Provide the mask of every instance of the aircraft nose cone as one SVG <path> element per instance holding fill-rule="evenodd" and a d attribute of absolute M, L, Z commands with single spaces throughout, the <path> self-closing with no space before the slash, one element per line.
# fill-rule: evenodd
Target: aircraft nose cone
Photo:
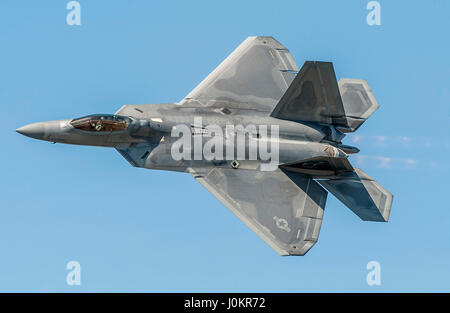
<path fill-rule="evenodd" d="M 17 129 L 16 132 L 29 137 L 37 139 L 41 139 L 44 137 L 45 131 L 45 127 L 44 123 L 34 123 L 32 124 L 26 125 Z"/>

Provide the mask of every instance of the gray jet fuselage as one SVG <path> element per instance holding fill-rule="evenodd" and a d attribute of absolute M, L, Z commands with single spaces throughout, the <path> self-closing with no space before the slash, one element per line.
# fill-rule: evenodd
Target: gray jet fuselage
<path fill-rule="evenodd" d="M 287 121 L 267 116 L 267 112 L 260 112 L 253 110 L 234 109 L 223 112 L 213 108 L 204 108 L 186 107 L 175 104 L 150 104 L 145 106 L 145 112 L 139 109 L 140 105 L 128 105 L 119 110 L 120 115 L 92 115 L 92 119 L 96 121 L 101 117 L 126 119 L 128 123 L 125 129 L 108 129 L 102 128 L 82 129 L 74 127 L 74 120 L 69 119 L 37 123 L 24 126 L 16 130 L 22 134 L 37 139 L 60 143 L 118 148 L 123 149 L 131 145 L 153 145 L 153 150 L 148 153 L 143 152 L 142 163 L 134 165 L 151 169 L 160 169 L 176 171 L 185 171 L 192 167 L 200 166 L 229 167 L 232 160 L 193 160 L 174 160 L 171 154 L 172 145 L 179 138 L 171 136 L 172 128 L 181 125 L 185 125 L 191 129 L 199 125 L 194 125 L 194 118 L 201 118 L 202 126 L 217 125 L 225 130 L 228 125 L 240 125 L 244 128 L 250 125 L 258 126 L 265 125 L 269 128 L 273 125 L 279 126 L 279 164 L 287 164 L 315 157 L 328 157 L 327 148 L 332 146 L 335 155 L 341 158 L 347 156 L 341 149 L 337 148 L 344 134 L 332 126 L 316 123 Z M 234 159 L 241 162 L 241 166 L 257 166 L 256 163 L 261 161 L 258 154 L 258 160 L 249 160 L 248 145 L 244 157 L 239 157 L 235 146 Z M 192 132 L 192 137 L 200 135 Z M 265 138 L 256 138 L 257 141 Z"/>

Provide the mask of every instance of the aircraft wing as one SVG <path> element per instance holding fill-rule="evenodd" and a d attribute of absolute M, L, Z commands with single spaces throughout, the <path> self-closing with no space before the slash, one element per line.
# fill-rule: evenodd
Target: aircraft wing
<path fill-rule="evenodd" d="M 215 168 L 204 173 L 200 170 L 191 173 L 199 182 L 280 255 L 303 255 L 317 242 L 321 225 L 327 194 L 326 191 L 310 177 L 304 174 L 287 172 L 280 170 L 263 172 L 254 170 L 223 168 Z"/>
<path fill-rule="evenodd" d="M 298 73 L 298 68 L 289 51 L 281 44 L 272 37 L 249 37 L 237 48 L 211 73 L 192 91 L 179 103 L 186 106 L 211 106 L 221 108 L 251 109 L 271 112 Z"/>

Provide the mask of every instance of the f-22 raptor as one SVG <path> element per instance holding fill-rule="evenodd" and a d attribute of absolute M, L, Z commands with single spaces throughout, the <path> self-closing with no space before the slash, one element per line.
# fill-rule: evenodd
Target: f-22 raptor
<path fill-rule="evenodd" d="M 378 183 L 361 170 L 352 166 L 347 154 L 358 153 L 360 149 L 341 143 L 346 133 L 356 131 L 379 106 L 367 82 L 359 79 L 337 79 L 331 62 L 306 61 L 300 70 L 287 48 L 272 37 L 248 37 L 209 75 L 179 103 L 124 105 L 114 115 L 98 114 L 72 119 L 35 123 L 16 129 L 19 133 L 37 139 L 60 143 L 109 147 L 116 148 L 130 164 L 136 167 L 183 172 L 189 173 L 280 255 L 303 255 L 317 242 L 328 192 L 330 192 L 364 221 L 388 222 L 393 196 Z M 272 147 L 270 160 L 261 153 L 252 153 L 250 148 L 263 146 Z M 182 129 L 189 129 L 189 137 L 181 155 L 180 136 Z M 202 157 L 197 154 L 205 150 L 207 144 L 213 157 Z M 239 152 L 237 138 L 244 138 L 243 149 Z M 263 124 L 276 131 L 268 134 Z M 215 125 L 214 137 L 208 125 Z M 206 139 L 215 137 L 214 145 Z M 243 127 L 227 127 L 238 124 Z"/>

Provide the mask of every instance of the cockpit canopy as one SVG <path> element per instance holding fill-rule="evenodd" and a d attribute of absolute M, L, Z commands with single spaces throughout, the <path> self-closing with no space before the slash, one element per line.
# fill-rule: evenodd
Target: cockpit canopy
<path fill-rule="evenodd" d="M 73 119 L 70 123 L 73 127 L 80 130 L 96 132 L 101 132 L 122 131 L 127 129 L 131 121 L 130 118 L 118 115 L 105 114 L 103 115 L 91 115 L 79 118 Z"/>

